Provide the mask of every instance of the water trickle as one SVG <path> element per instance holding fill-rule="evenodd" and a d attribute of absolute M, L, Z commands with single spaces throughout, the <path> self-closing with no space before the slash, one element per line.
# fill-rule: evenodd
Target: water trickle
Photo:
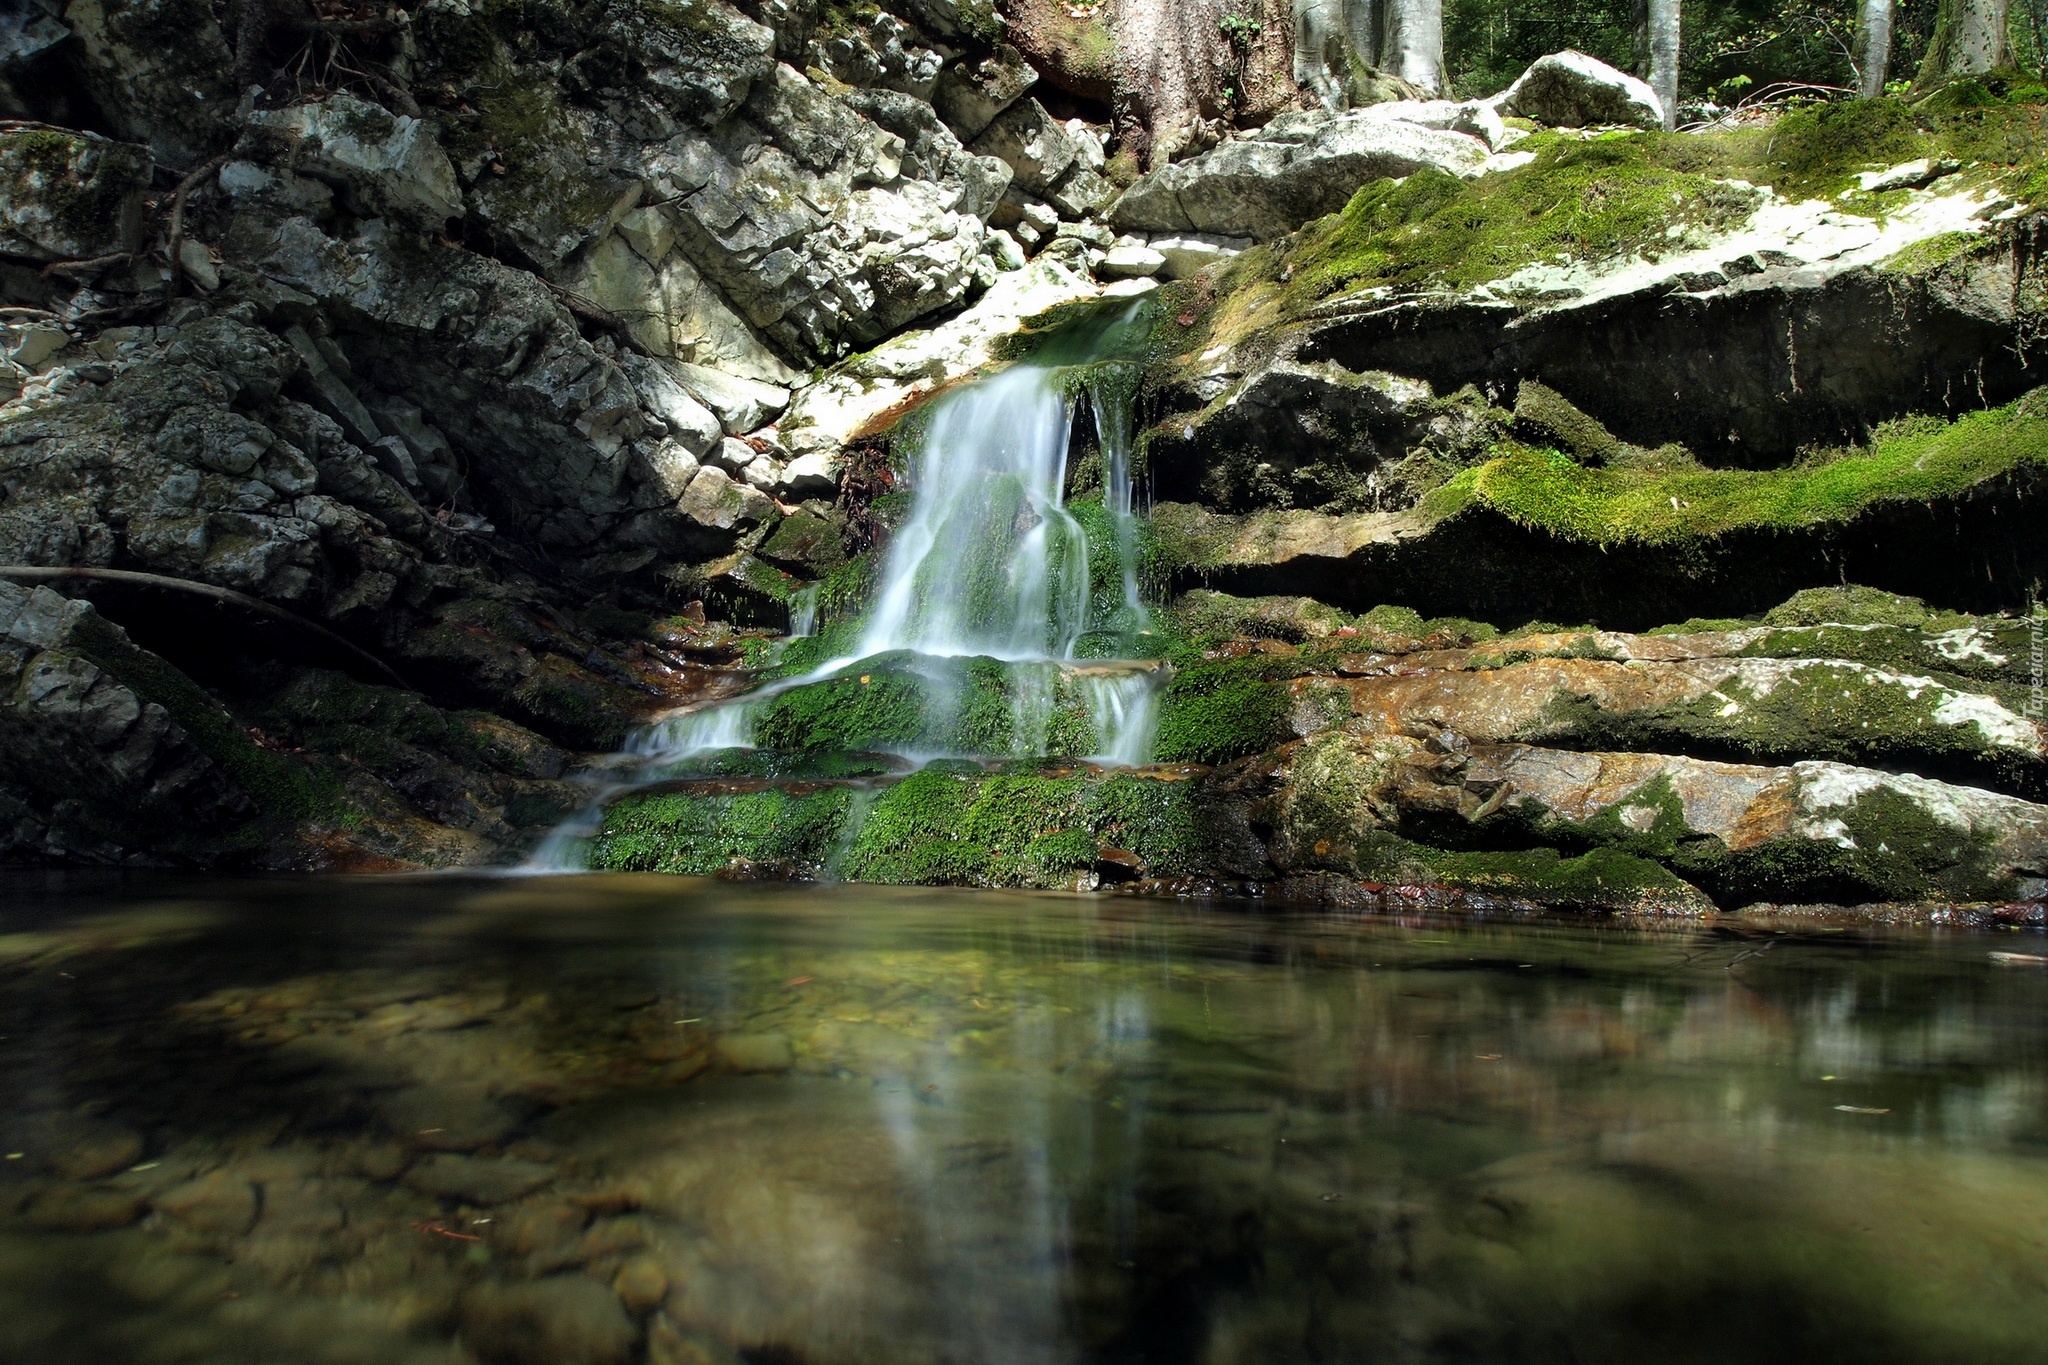
<path fill-rule="evenodd" d="M 757 722 L 782 693 L 847 674 L 881 655 L 911 656 L 905 668 L 924 680 L 933 713 L 958 705 L 959 670 L 937 662 L 981 657 L 1002 662 L 1010 712 L 1009 740 L 998 752 L 926 751 L 906 744 L 892 750 L 915 762 L 940 757 L 1032 758 L 1058 753 L 1082 757 L 1068 714 L 1079 705 L 1094 746 L 1089 761 L 1130 767 L 1149 763 L 1156 726 L 1156 693 L 1166 671 L 1148 662 L 1115 662 L 1141 654 L 1149 621 L 1140 586 L 1141 532 L 1131 453 L 1134 366 L 1118 360 L 1140 338 L 1143 304 L 1132 304 L 1059 333 L 1031 359 L 934 400 L 922 414 L 904 475 L 913 499 L 909 517 L 891 536 L 852 650 L 805 674 L 641 728 L 613 766 L 634 776 L 600 790 L 591 808 L 553 833 L 528 866 L 539 871 L 580 867 L 582 846 L 600 825 L 602 808 L 630 786 L 676 776 L 708 753 L 755 748 Z M 1075 416 L 1085 394 L 1100 458 L 1100 506 L 1070 507 L 1066 500 Z M 814 584 L 790 602 L 793 637 L 820 634 L 819 592 Z"/>

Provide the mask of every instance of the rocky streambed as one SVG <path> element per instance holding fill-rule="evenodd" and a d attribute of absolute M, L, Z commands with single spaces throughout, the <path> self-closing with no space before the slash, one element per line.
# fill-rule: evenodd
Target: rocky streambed
<path fill-rule="evenodd" d="M 1563 928 L 1459 918 L 1223 915 L 1150 902 L 904 890 L 748 888 L 672 878 L 112 883 L 74 878 L 38 892 L 19 882 L 0 916 L 0 1267 L 0 1351 L 26 1359 L 584 1362 L 902 1361 L 1234 1350 L 1272 1356 L 1315 1343 L 1365 1353 L 1396 1343 L 1428 1360 L 1511 1349 L 1530 1332 L 1652 1355 L 1683 1347 L 1790 1360 L 1847 1340 L 1861 1359 L 2037 1355 L 2040 1299 L 2024 1268 L 2040 1237 L 2038 971 L 2026 937 L 1871 935 L 1785 918 L 1720 929 Z"/>

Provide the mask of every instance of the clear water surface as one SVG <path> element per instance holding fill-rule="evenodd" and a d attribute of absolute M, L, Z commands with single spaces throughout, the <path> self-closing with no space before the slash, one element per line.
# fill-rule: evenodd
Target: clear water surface
<path fill-rule="evenodd" d="M 0 1355 L 18 1362 L 717 1362 L 1919 1362 L 2048 1360 L 2048 971 L 1991 955 L 2041 951 L 2033 936 L 1803 930 L 1773 944 L 1717 931 L 1289 916 L 1138 901 L 868 888 L 759 888 L 667 879 L 110 881 L 32 874 L 0 884 Z"/>

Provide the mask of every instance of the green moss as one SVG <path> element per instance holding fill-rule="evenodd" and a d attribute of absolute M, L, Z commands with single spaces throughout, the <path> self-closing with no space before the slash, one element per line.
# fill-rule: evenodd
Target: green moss
<path fill-rule="evenodd" d="M 628 796 L 610 807 L 587 855 L 593 869 L 613 871 L 649 871 L 706 876 L 728 867 L 734 860 L 777 866 L 800 875 L 817 875 L 839 841 L 853 797 L 847 787 L 833 786 L 803 793 L 771 788 L 734 794 L 668 792 Z"/>
<path fill-rule="evenodd" d="M 1707 909 L 1705 898 L 1690 884 L 1656 862 L 1612 848 L 1597 848 L 1570 859 L 1549 848 L 1514 852 L 1436 852 L 1428 859 L 1437 877 L 1447 885 L 1494 892 L 1552 904 L 1621 909 Z"/>
<path fill-rule="evenodd" d="M 1756 202 L 1755 192 L 1656 164 L 1647 137 L 1620 133 L 1587 140 L 1538 133 L 1525 144 L 1537 154 L 1533 164 L 1468 182 L 1434 170 L 1363 186 L 1341 213 L 1304 228 L 1288 259 L 1288 293 L 1297 310 L 1316 297 L 1371 286 L 1464 288 L 1500 278 L 1525 265 L 1566 254 L 1576 259 L 1597 259 L 1657 250 L 1670 242 L 1670 227 L 1721 228 L 1743 219 Z"/>
<path fill-rule="evenodd" d="M 1763 616 L 1763 623 L 1772 626 L 1887 625 L 1936 629 L 1936 616 L 1921 599 L 1857 585 L 1840 585 L 1802 590 Z M 1941 628 L 1968 623 L 1968 618 L 1943 618 Z"/>
<path fill-rule="evenodd" d="M 1622 453 L 1622 444 L 1604 426 L 1553 390 L 1535 380 L 1524 380 L 1519 387 L 1514 412 L 1515 435 L 1536 444 L 1554 446 L 1589 464 L 1609 464 Z"/>
<path fill-rule="evenodd" d="M 644 696 L 629 691 L 556 654 L 544 655 L 533 672 L 514 689 L 513 698 L 539 728 L 574 742 L 615 750 L 648 702 Z"/>
<path fill-rule="evenodd" d="M 1703 873 L 1718 899 L 1733 906 L 1755 901 L 1851 903 L 1873 901 L 1910 901 L 1939 897 L 1972 900 L 2009 898 L 2015 890 L 2010 881 L 1995 874 L 1990 854 L 1991 840 L 1933 818 L 1918 802 L 1889 788 L 1866 793 L 1839 814 L 1845 841 L 1786 837 L 1729 854 Z"/>
<path fill-rule="evenodd" d="M 95 243 L 113 239 L 135 189 L 147 183 L 149 160 L 141 150 L 123 143 L 102 142 L 80 135 L 32 126 L 0 131 L 0 187 L 11 201 L 43 209 L 62 236 L 78 242 Z"/>
<path fill-rule="evenodd" d="M 1287 685 L 1270 677 L 1270 661 L 1251 659 L 1199 662 L 1177 671 L 1161 696 L 1156 756 L 1163 763 L 1218 763 L 1265 750 L 1285 739 L 1290 696 Z"/>
<path fill-rule="evenodd" d="M 1425 512 L 1444 519 L 1482 503 L 1520 523 L 1569 539 L 1599 545 L 1626 543 L 1673 544 L 1748 529 L 1790 530 L 1849 519 L 1882 503 L 1925 502 L 1954 495 L 2016 468 L 2048 468 L 2048 420 L 2028 414 L 2023 403 L 1967 415 L 1948 425 L 1880 436 L 1874 445 L 1785 469 L 1658 472 L 1588 468 L 1555 451 L 1505 443 L 1496 459 L 1459 475 L 1424 500 Z"/>
<path fill-rule="evenodd" d="M 1924 275 L 1950 262 L 1968 256 L 1998 249 L 1997 240 L 1984 234 L 1958 231 L 1940 234 L 1915 242 L 1888 257 L 1878 265 L 1878 269 L 1889 274 L 1902 275 Z"/>
<path fill-rule="evenodd" d="M 866 660 L 835 677 L 791 688 L 768 700 L 755 722 L 756 744 L 789 752 L 871 751 L 1029 757 L 1041 755 L 1080 757 L 1096 751 L 1097 742 L 1085 695 L 1068 672 L 1054 664 L 1004 662 L 983 658 L 949 659 L 890 654 Z"/>
<path fill-rule="evenodd" d="M 1828 758 L 1875 766 L 1936 764 L 1967 769 L 1977 780 L 2029 793 L 2042 786 L 2042 762 L 2031 754 L 1987 734 L 1976 722 L 1939 717 L 1949 690 L 1912 676 L 1902 676 L 1834 660 L 1797 661 L 1744 679 L 1735 677 L 1695 700 L 1618 712 L 1605 711 L 1592 698 L 1560 694 L 1547 705 L 1543 721 L 1525 738 L 1602 749 L 1697 752 L 1702 749 L 1784 760 Z"/>

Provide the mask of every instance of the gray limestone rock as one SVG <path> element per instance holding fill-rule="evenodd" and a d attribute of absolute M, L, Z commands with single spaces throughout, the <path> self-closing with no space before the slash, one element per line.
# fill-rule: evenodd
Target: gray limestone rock
<path fill-rule="evenodd" d="M 1547 125 L 1573 127 L 1604 124 L 1619 124 L 1647 128 L 1662 127 L 1663 111 L 1650 85 L 1581 52 L 1565 51 L 1538 58 L 1498 100 L 1500 108 Z"/>
<path fill-rule="evenodd" d="M 1015 185 L 1027 192 L 1042 196 L 1073 166 L 1080 152 L 1076 141 L 1062 124 L 1054 120 L 1037 100 L 1026 98 L 1010 106 L 976 137 L 970 147 L 976 154 L 998 157 L 1012 168 Z"/>
<path fill-rule="evenodd" d="M 1160 168 L 1143 177 L 1119 200 L 1110 217 L 1118 229 L 1161 232 L 1198 232 L 1269 239 L 1342 207 L 1360 186 L 1373 179 L 1405 176 L 1427 167 L 1462 176 L 1476 173 L 1488 154 L 1486 145 L 1474 136 L 1373 117 L 1368 109 L 1333 115 L 1283 115 L 1253 137 L 1231 141 L 1192 159 Z"/>
<path fill-rule="evenodd" d="M 339 92 L 319 102 L 252 114 L 239 153 L 281 163 L 336 187 L 354 211 L 365 216 L 389 214 L 434 231 L 465 208 L 454 168 L 429 127 L 419 119 L 399 115 Z"/>

